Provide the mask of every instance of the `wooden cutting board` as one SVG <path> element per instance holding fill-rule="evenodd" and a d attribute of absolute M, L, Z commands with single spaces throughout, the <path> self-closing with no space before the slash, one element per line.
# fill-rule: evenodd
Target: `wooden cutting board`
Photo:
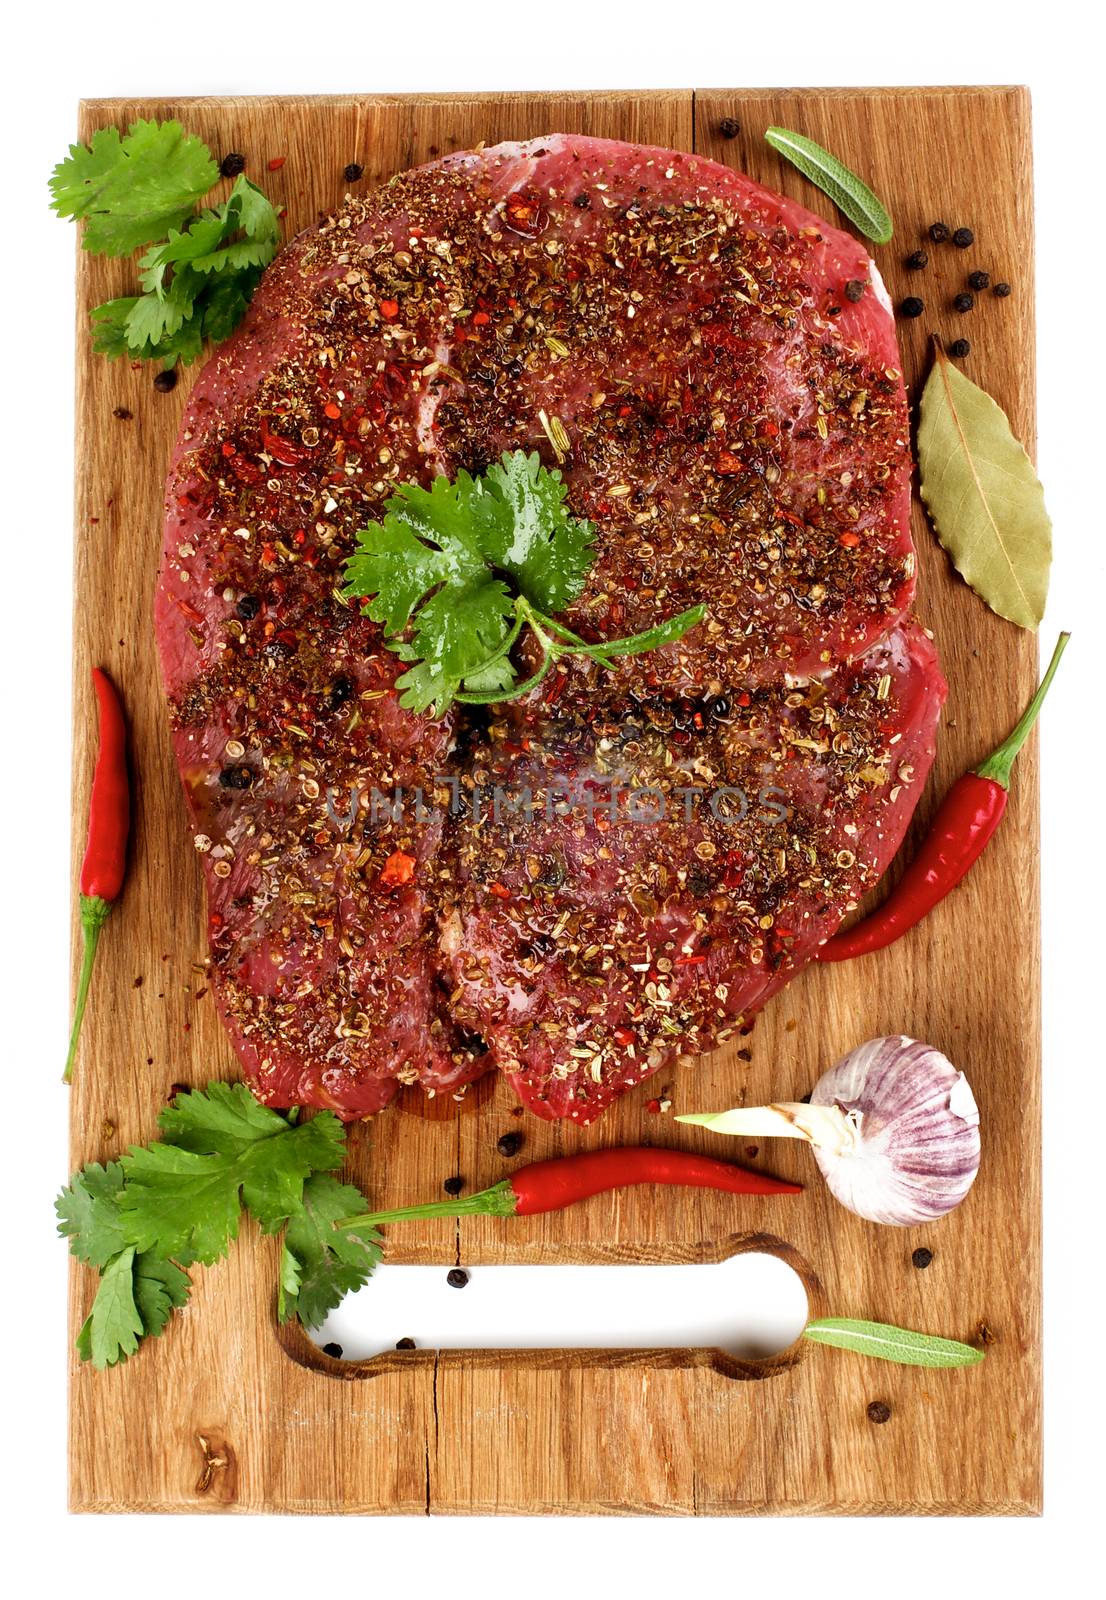
<path fill-rule="evenodd" d="M 968 1072 L 982 1111 L 985 1161 L 968 1202 L 937 1226 L 905 1231 L 862 1224 L 828 1198 L 804 1149 L 779 1144 L 755 1159 L 810 1183 L 801 1200 L 743 1201 L 713 1194 L 639 1190 L 543 1218 L 407 1225 L 391 1233 L 392 1259 L 442 1263 L 706 1260 L 754 1247 L 783 1254 L 804 1277 L 813 1313 L 872 1317 L 989 1345 L 982 1366 L 944 1374 L 891 1366 L 803 1344 L 768 1363 L 741 1363 L 713 1350 L 388 1353 L 366 1363 L 335 1362 L 274 1321 L 276 1247 L 248 1227 L 228 1263 L 196 1273 L 194 1300 L 165 1336 L 106 1374 L 73 1362 L 70 1392 L 71 1505 L 80 1510 L 355 1512 L 1030 1513 L 1040 1508 L 1039 1126 L 1039 917 L 1036 753 L 1021 756 L 1006 823 L 967 883 L 900 945 L 861 964 L 810 969 L 771 1004 L 741 1045 L 663 1075 L 676 1110 L 803 1096 L 823 1069 L 865 1038 L 899 1030 L 932 1041 Z M 916 395 L 932 330 L 973 342 L 965 370 L 996 396 L 1031 449 L 1034 429 L 1033 234 L 1028 92 L 1017 88 L 91 101 L 81 105 L 79 136 L 139 117 L 178 117 L 218 154 L 239 150 L 296 231 L 341 202 L 348 161 L 365 165 L 364 185 L 453 149 L 564 130 L 700 151 L 832 215 L 832 207 L 761 140 L 772 122 L 808 132 L 866 176 L 895 216 L 896 239 L 874 252 L 894 298 L 921 292 L 927 315 L 900 327 L 907 378 Z M 150 1136 L 172 1085 L 238 1074 L 207 989 L 200 882 L 170 749 L 149 615 L 159 551 L 163 477 L 190 379 L 169 395 L 153 392 L 150 371 L 93 357 L 85 331 L 88 307 L 134 285 L 134 266 L 78 257 L 74 841 L 81 851 L 94 748 L 89 666 L 105 664 L 123 688 L 132 718 L 138 780 L 133 871 L 104 939 L 71 1107 L 72 1164 L 109 1159 Z M 591 1131 L 515 1117 L 510 1090 L 489 1080 L 461 1103 L 409 1099 L 351 1135 L 353 1174 L 381 1206 L 433 1196 L 454 1172 L 476 1189 L 506 1175 L 495 1141 L 508 1129 L 525 1133 L 523 1159 L 640 1140 L 720 1151 L 717 1141 L 646 1110 L 648 1091 L 628 1095 Z M 995 617 L 954 577 L 917 507 L 920 617 L 934 632 L 951 688 L 936 765 L 906 851 L 950 782 L 1006 734 L 1036 681 L 1036 641 Z M 974 249 L 935 248 L 924 274 L 901 265 L 935 218 L 975 229 Z M 1012 282 L 1014 294 L 958 316 L 948 304 L 974 265 Z M 75 1265 L 70 1299 L 74 1334 L 93 1295 L 92 1274 Z M 871 1400 L 891 1406 L 884 1426 L 867 1419 Z M 911 1265 L 917 1246 L 935 1252 L 927 1271 Z M 722 137 L 723 118 L 740 121 L 739 136 Z"/>

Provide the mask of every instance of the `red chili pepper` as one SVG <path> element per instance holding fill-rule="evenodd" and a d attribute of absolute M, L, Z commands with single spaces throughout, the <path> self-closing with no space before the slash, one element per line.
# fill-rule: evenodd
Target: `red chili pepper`
<path fill-rule="evenodd" d="M 771 1195 L 800 1193 L 803 1187 L 689 1151 L 647 1147 L 619 1147 L 537 1162 L 518 1169 L 507 1180 L 468 1196 L 340 1220 L 336 1227 L 366 1226 L 415 1218 L 472 1215 L 530 1215 L 562 1209 L 601 1193 L 646 1184 L 708 1188 L 735 1194 Z"/>
<path fill-rule="evenodd" d="M 982 765 L 957 780 L 940 805 L 926 838 L 888 899 L 868 917 L 827 941 L 817 952 L 817 960 L 829 962 L 847 960 L 888 946 L 912 928 L 964 878 L 996 830 L 1006 809 L 1012 765 L 1034 724 L 1070 635 L 1062 632 L 1041 684 L 1015 729 Z"/>
<path fill-rule="evenodd" d="M 99 750 L 92 784 L 86 850 L 81 870 L 79 909 L 84 948 L 64 1078 L 65 1083 L 71 1081 L 72 1069 L 88 995 L 99 935 L 123 886 L 130 818 L 130 798 L 126 751 L 126 725 L 121 701 L 110 679 L 99 667 L 91 673 L 99 707 Z"/>

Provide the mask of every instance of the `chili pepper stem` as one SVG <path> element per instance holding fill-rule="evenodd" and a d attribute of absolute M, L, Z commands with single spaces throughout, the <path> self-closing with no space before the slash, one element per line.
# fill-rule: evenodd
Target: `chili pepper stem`
<path fill-rule="evenodd" d="M 68 1051 L 62 1082 L 70 1083 L 84 1014 L 86 1006 L 100 933 L 112 909 L 111 904 L 98 896 L 80 896 L 80 916 L 83 944 L 83 953 Z"/>
<path fill-rule="evenodd" d="M 975 771 L 977 776 L 998 783 L 1004 790 L 1009 788 L 1013 764 L 1035 723 L 1070 636 L 1070 632 L 1061 632 L 1049 665 L 1034 696 L 1022 717 L 1008 737 Z"/>
<path fill-rule="evenodd" d="M 362 1229 L 388 1223 L 413 1219 L 476 1215 L 511 1216 L 516 1213 L 517 1197 L 508 1179 L 490 1188 L 466 1196 L 439 1202 L 433 1202 L 369 1214 L 361 1214 L 339 1219 L 332 1225 L 339 1230 L 356 1228 Z"/>

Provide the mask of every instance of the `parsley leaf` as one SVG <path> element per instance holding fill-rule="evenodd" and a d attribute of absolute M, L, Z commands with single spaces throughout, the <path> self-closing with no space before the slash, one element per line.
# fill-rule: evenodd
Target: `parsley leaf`
<path fill-rule="evenodd" d="M 345 595 L 366 599 L 366 614 L 383 626 L 387 646 L 411 666 L 397 681 L 404 707 L 441 716 L 452 701 L 492 703 L 525 695 L 541 680 L 559 655 L 582 654 L 609 668 L 615 654 L 632 654 L 674 643 L 704 618 L 707 609 L 700 605 L 632 638 L 590 644 L 554 621 L 552 615 L 580 595 L 594 560 L 594 530 L 590 522 L 570 516 L 560 471 L 545 469 L 536 453 L 505 453 L 479 479 L 462 470 L 453 481 L 438 476 L 427 490 L 413 483 L 399 487 L 386 505 L 383 521 L 358 533 L 358 548 L 345 564 Z M 538 670 L 521 684 L 509 655 L 525 626 L 532 630 L 544 652 Z"/>
<path fill-rule="evenodd" d="M 76 1258 L 92 1266 L 103 1268 L 124 1249 L 126 1242 L 118 1209 L 118 1198 L 123 1185 L 123 1169 L 117 1161 L 105 1167 L 93 1162 L 72 1177 L 69 1187 L 62 1191 L 55 1203 L 59 1233 L 70 1239 L 70 1251 Z"/>
<path fill-rule="evenodd" d="M 335 1231 L 333 1223 L 365 1211 L 365 1199 L 357 1188 L 326 1174 L 316 1174 L 304 1184 L 302 1208 L 288 1223 L 282 1256 L 278 1314 L 282 1322 L 296 1315 L 307 1328 L 317 1328 L 350 1290 L 361 1287 L 372 1274 L 382 1257 L 381 1236 L 369 1223 L 362 1229 Z"/>
<path fill-rule="evenodd" d="M 176 1106 L 163 1112 L 160 1121 L 166 1138 L 149 1146 L 133 1148 L 121 1161 L 126 1179 L 118 1200 L 126 1238 L 140 1249 L 211 1264 L 225 1254 L 237 1234 L 241 1205 L 245 1204 L 264 1232 L 276 1232 L 299 1206 L 304 1181 L 313 1170 L 339 1168 L 345 1155 L 341 1122 L 329 1111 L 303 1124 L 291 1126 L 285 1118 L 256 1102 L 244 1086 L 212 1083 L 207 1092 L 195 1091 L 179 1096 Z"/>
<path fill-rule="evenodd" d="M 88 146 L 71 145 L 68 158 L 56 167 L 50 181 L 53 208 L 63 217 L 86 220 L 83 245 L 87 251 L 119 257 L 163 236 L 169 229 L 181 227 L 199 199 L 218 179 L 218 167 L 201 139 L 185 134 L 178 122 L 137 121 L 124 138 L 115 127 L 96 131 Z"/>
<path fill-rule="evenodd" d="M 159 1116 L 162 1138 L 105 1166 L 92 1162 L 75 1175 L 56 1201 L 59 1230 L 78 1259 L 100 1269 L 100 1284 L 89 1315 L 76 1340 L 79 1355 L 100 1368 L 128 1359 L 143 1338 L 160 1334 L 189 1297 L 191 1285 L 185 1266 L 218 1261 L 237 1235 L 243 1203 L 266 1233 L 287 1227 L 281 1258 L 279 1305 L 282 1321 L 294 1315 L 315 1327 L 349 1290 L 365 1283 L 381 1257 L 380 1240 L 369 1224 L 338 1232 L 332 1226 L 337 1218 L 368 1216 L 361 1191 L 330 1176 L 345 1156 L 345 1129 L 328 1111 L 302 1123 L 260 1104 L 244 1085 L 213 1082 L 204 1090 L 183 1091 Z"/>
<path fill-rule="evenodd" d="M 92 348 L 107 356 L 156 361 L 167 367 L 196 361 L 206 338 L 218 342 L 227 337 L 242 318 L 263 271 L 280 246 L 280 218 L 270 199 L 243 175 L 238 178 L 225 201 L 197 212 L 196 203 L 218 178 L 218 167 L 200 139 L 184 135 L 178 123 L 138 122 L 123 139 L 116 128 L 100 130 L 87 147 L 73 146 L 50 180 L 54 207 L 62 215 L 85 220 L 84 249 L 116 256 L 149 244 L 138 264 L 143 293 L 107 301 L 91 311 Z"/>
<path fill-rule="evenodd" d="M 99 1369 L 113 1365 L 135 1353 L 144 1330 L 134 1295 L 135 1248 L 127 1247 L 105 1266 L 90 1314 L 78 1337 L 77 1348 L 83 1359 L 89 1359 Z"/>

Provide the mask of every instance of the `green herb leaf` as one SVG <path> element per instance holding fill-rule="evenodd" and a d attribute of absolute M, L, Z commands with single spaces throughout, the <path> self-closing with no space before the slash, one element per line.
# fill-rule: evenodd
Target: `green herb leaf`
<path fill-rule="evenodd" d="M 1007 417 L 993 399 L 960 371 L 937 346 L 932 369 L 922 394 L 917 441 L 921 492 L 940 541 L 964 579 L 996 613 L 1022 627 L 1035 631 L 1044 613 L 1052 551 L 1052 532 L 1040 482 L 1027 455 L 1013 434 Z"/>
<path fill-rule="evenodd" d="M 316 1174 L 304 1185 L 301 1209 L 288 1221 L 282 1260 L 278 1313 L 282 1322 L 296 1315 L 307 1328 L 318 1327 L 349 1291 L 361 1287 L 373 1273 L 382 1256 L 381 1236 L 367 1221 L 336 1232 L 333 1223 L 365 1211 L 365 1200 L 358 1189 L 326 1174 Z"/>
<path fill-rule="evenodd" d="M 766 141 L 830 198 L 842 213 L 868 238 L 881 245 L 892 239 L 893 225 L 889 213 L 870 188 L 836 157 L 808 137 L 788 129 L 769 127 L 765 134 Z"/>
<path fill-rule="evenodd" d="M 984 1351 L 962 1343 L 874 1322 L 841 1318 L 824 1318 L 808 1323 L 803 1336 L 815 1342 L 849 1350 L 859 1354 L 896 1363 L 934 1368 L 951 1368 L 976 1364 L 984 1359 Z"/>
<path fill-rule="evenodd" d="M 504 582 L 494 574 L 480 540 L 486 529 L 481 493 L 473 479 L 463 470 L 454 482 L 439 476 L 428 491 L 414 484 L 403 485 L 387 503 L 383 522 L 359 533 L 359 550 L 347 562 L 345 594 L 372 597 L 367 610 L 393 640 L 410 627 L 410 636 L 400 654 L 418 664 L 398 680 L 403 705 L 420 712 L 433 704 L 439 715 L 447 707 L 467 675 L 480 669 L 508 636 L 513 602 Z"/>
<path fill-rule="evenodd" d="M 96 131 L 88 146 L 71 145 L 68 158 L 56 167 L 50 181 L 53 208 L 62 216 L 86 221 L 82 247 L 91 252 L 120 257 L 182 225 L 199 199 L 218 179 L 218 168 L 206 146 L 197 136 L 186 136 L 178 122 L 137 121 L 123 138 L 115 127 Z"/>
<path fill-rule="evenodd" d="M 59 1233 L 70 1240 L 70 1251 L 78 1260 L 102 1269 L 125 1248 L 126 1243 L 118 1207 L 118 1198 L 123 1185 L 123 1169 L 117 1161 L 105 1167 L 92 1162 L 73 1176 L 69 1187 L 62 1191 L 55 1203 Z"/>
<path fill-rule="evenodd" d="M 114 1365 L 135 1353 L 143 1326 L 134 1295 L 134 1273 L 135 1250 L 129 1246 L 106 1265 L 89 1317 L 78 1336 L 77 1347 L 83 1359 L 89 1359 L 99 1370 Z"/>
<path fill-rule="evenodd" d="M 249 1119 L 243 1118 L 234 1133 L 213 1129 L 202 1154 L 195 1146 L 206 1142 L 195 1129 L 188 1129 L 189 1147 L 181 1147 L 178 1130 L 166 1136 L 176 1140 L 133 1149 L 122 1160 L 126 1180 L 119 1201 L 126 1238 L 141 1250 L 155 1250 L 163 1256 L 193 1259 L 209 1265 L 224 1255 L 237 1234 L 240 1209 L 243 1202 L 265 1232 L 276 1232 L 299 1205 L 304 1181 L 314 1169 L 339 1167 L 344 1156 L 340 1122 L 330 1112 L 292 1128 L 274 1113 L 266 1113 L 280 1124 L 279 1130 L 247 1129 Z M 182 1099 L 205 1099 L 196 1092 Z M 255 1104 L 255 1112 L 265 1114 L 267 1109 Z"/>
<path fill-rule="evenodd" d="M 613 656 L 638 653 L 675 642 L 705 617 L 705 607 L 696 607 L 654 628 L 625 640 L 588 644 L 549 616 L 580 595 L 594 559 L 592 524 L 569 515 L 561 473 L 543 467 L 537 453 L 508 452 L 479 479 L 462 470 L 452 482 L 441 476 L 428 489 L 404 484 L 387 503 L 383 522 L 358 533 L 359 549 L 346 563 L 346 596 L 368 598 L 367 613 L 384 627 L 388 647 L 412 666 L 397 680 L 403 706 L 440 715 L 454 699 L 473 704 L 495 703 L 528 694 L 560 654 L 583 654 L 608 667 Z M 534 630 L 546 655 L 534 676 L 521 683 L 508 654 L 526 625 Z"/>
<path fill-rule="evenodd" d="M 111 358 L 126 357 L 160 362 L 164 367 L 197 360 L 206 338 L 218 342 L 227 337 L 242 318 L 263 271 L 279 247 L 280 223 L 276 210 L 261 190 L 242 175 L 224 202 L 195 214 L 194 205 L 218 177 L 218 168 L 200 139 L 184 136 L 178 124 L 136 123 L 124 140 L 115 129 L 100 130 L 87 147 L 74 146 L 51 180 L 55 208 L 64 215 L 86 218 L 84 248 L 116 255 L 155 241 L 139 260 L 142 295 L 122 297 L 96 307 L 90 315 L 94 350 Z"/>

